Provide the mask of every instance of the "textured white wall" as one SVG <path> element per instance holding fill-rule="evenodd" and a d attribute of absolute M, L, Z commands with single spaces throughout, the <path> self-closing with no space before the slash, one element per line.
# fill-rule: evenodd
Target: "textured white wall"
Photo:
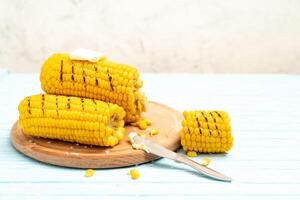
<path fill-rule="evenodd" d="M 15 71 L 38 71 L 43 60 L 50 54 L 54 52 L 68 51 L 81 47 L 103 51 L 109 58 L 113 60 L 138 66 L 141 71 L 148 72 L 196 72 L 209 73 L 213 72 L 256 73 L 300 73 L 300 1 L 284 0 L 247 0 L 222 0 L 216 1 L 202 0 L 167 0 L 153 1 L 133 0 L 129 1 L 113 0 L 108 1 L 96 0 L 0 0 L 0 67 L 8 67 Z"/>

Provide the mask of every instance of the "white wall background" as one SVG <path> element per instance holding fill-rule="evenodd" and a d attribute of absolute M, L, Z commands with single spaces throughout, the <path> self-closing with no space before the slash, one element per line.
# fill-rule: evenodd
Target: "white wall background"
<path fill-rule="evenodd" d="M 0 0 L 0 67 L 9 68 L 15 71 L 39 71 L 42 62 L 50 53 L 68 51 L 81 47 L 100 50 L 113 60 L 134 65 L 144 72 L 160 72 L 241 73 L 300 73 L 300 1 L 284 0 L 225 0 L 214 1 L 204 0 L 154 0 L 150 1 L 136 0 L 127 1 L 122 0 Z"/>

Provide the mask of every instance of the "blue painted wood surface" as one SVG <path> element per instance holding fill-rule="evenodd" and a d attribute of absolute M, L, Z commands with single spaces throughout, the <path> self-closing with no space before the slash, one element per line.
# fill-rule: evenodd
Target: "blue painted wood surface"
<path fill-rule="evenodd" d="M 142 74 L 145 84 L 144 89 L 149 99 L 169 105 L 181 111 L 188 109 L 219 109 L 226 110 L 231 115 L 233 134 L 235 138 L 233 150 L 226 155 L 201 155 L 194 159 L 200 162 L 204 156 L 212 160 L 211 167 L 233 178 L 233 183 L 219 182 L 204 178 L 193 170 L 181 164 L 164 159 L 135 167 L 141 173 L 141 178 L 137 180 L 131 180 L 127 173 L 131 168 L 96 170 L 94 176 L 90 178 L 83 177 L 86 170 L 57 167 L 38 162 L 26 157 L 14 150 L 10 143 L 10 128 L 18 117 L 17 105 L 24 96 L 41 92 L 38 74 L 7 74 L 0 79 L 0 199 L 135 199 L 253 199 L 300 199 L 300 94 L 300 76 L 284 75 L 222 75 L 158 74 Z"/>
<path fill-rule="evenodd" d="M 8 69 L 4 68 L 0 68 L 0 80 L 7 75 L 8 75 L 9 71 Z"/>

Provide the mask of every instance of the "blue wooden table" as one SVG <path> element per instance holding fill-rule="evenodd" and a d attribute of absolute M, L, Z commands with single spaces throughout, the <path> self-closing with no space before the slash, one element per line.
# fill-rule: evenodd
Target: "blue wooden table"
<path fill-rule="evenodd" d="M 233 148 L 228 155 L 201 155 L 194 159 L 200 162 L 204 156 L 208 157 L 212 160 L 211 167 L 233 178 L 233 183 L 219 182 L 204 178 L 193 170 L 181 164 L 164 159 L 134 167 L 140 172 L 141 176 L 139 180 L 131 180 L 127 173 L 131 168 L 108 169 L 96 170 L 94 176 L 90 178 L 84 178 L 85 170 L 57 167 L 41 163 L 24 156 L 16 151 L 10 143 L 10 131 L 11 127 L 18 117 L 17 105 L 24 96 L 41 92 L 38 74 L 16 74 L 1 70 L 0 77 L 0 199 L 128 199 L 230 199 L 300 199 L 300 76 L 286 75 L 233 75 L 141 74 L 145 84 L 144 89 L 149 99 L 166 104 L 180 111 L 187 109 L 222 109 L 228 111 L 231 117 L 232 131 L 235 139 Z"/>

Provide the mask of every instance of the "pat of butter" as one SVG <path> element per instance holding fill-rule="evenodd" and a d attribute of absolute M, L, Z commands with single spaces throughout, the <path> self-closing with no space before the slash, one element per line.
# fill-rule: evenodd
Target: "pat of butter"
<path fill-rule="evenodd" d="M 132 146 L 134 149 L 143 150 L 148 153 L 150 153 L 145 144 L 144 143 L 136 144 L 133 138 L 138 135 L 137 134 L 136 132 L 131 132 L 129 135 L 130 142 L 132 143 Z"/>
<path fill-rule="evenodd" d="M 103 53 L 91 50 L 80 48 L 70 53 L 70 56 L 71 60 L 76 60 L 87 61 L 95 63 L 100 60 L 100 59 L 104 57 L 104 55 Z"/>

